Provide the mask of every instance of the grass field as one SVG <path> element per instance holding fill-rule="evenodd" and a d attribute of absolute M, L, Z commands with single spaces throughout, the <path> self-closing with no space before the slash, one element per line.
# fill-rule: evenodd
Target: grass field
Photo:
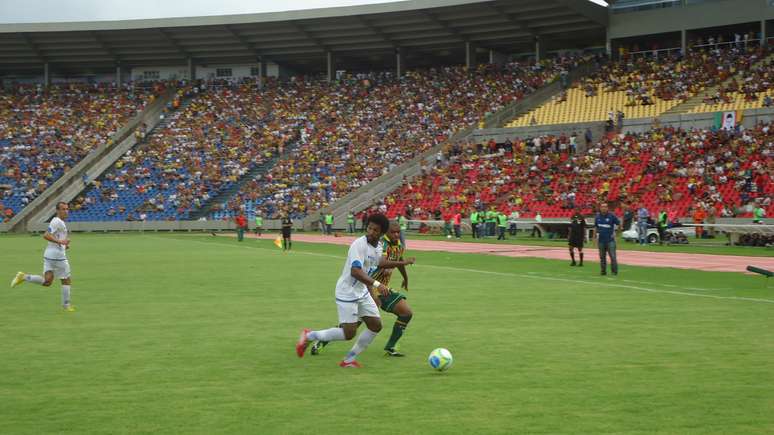
<path fill-rule="evenodd" d="M 774 249 L 762 247 L 738 246 L 726 246 L 727 239 L 723 237 L 712 239 L 699 239 L 689 238 L 689 245 L 660 245 L 656 244 L 642 245 L 632 242 L 625 241 L 619 236 L 617 240 L 617 250 L 653 252 L 667 252 L 693 254 L 731 255 L 746 256 L 774 257 Z M 465 235 L 460 239 L 453 238 L 449 239 L 441 235 L 431 235 L 409 234 L 410 238 L 422 240 L 432 240 L 454 242 L 512 244 L 566 248 L 568 239 L 559 239 L 537 238 L 530 237 L 528 232 L 519 232 L 515 237 L 508 235 L 506 240 L 499 241 L 494 237 L 479 239 L 474 239 L 469 235 Z M 593 247 L 592 243 L 587 243 L 587 247 Z"/>
<path fill-rule="evenodd" d="M 346 255 L 346 247 L 296 243 L 294 253 L 284 254 L 266 240 L 237 241 L 228 238 L 197 235 L 74 235 L 70 253 L 76 314 L 59 310 L 59 284 L 49 289 L 27 284 L 11 290 L 7 284 L 17 270 L 39 273 L 43 243 L 41 237 L 0 236 L 0 277 L 7 280 L 0 288 L 0 434 L 76 433 L 266 433 L 586 433 L 765 434 L 774 432 L 774 288 L 765 289 L 763 278 L 748 275 L 622 266 L 619 277 L 599 277 L 597 267 L 568 268 L 566 262 L 416 251 L 409 296 L 415 315 L 400 345 L 407 358 L 386 359 L 381 351 L 395 317 L 384 315 L 385 329 L 361 358 L 362 370 L 342 370 L 336 365 L 352 343 L 332 343 L 321 356 L 298 359 L 292 348 L 301 327 L 328 328 L 337 320 L 332 291 Z M 447 347 L 455 356 L 455 365 L 446 373 L 432 372 L 425 357 L 434 347 Z"/>

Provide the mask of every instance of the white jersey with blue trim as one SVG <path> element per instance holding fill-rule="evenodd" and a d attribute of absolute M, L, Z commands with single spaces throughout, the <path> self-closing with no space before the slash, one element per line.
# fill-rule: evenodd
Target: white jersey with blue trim
<path fill-rule="evenodd" d="M 376 247 L 368 243 L 366 236 L 361 236 L 350 245 L 348 256 L 343 268 L 342 273 L 336 285 L 335 296 L 338 301 L 343 302 L 357 301 L 363 298 L 368 294 L 368 290 L 365 284 L 351 276 L 351 268 L 356 266 L 360 268 L 369 275 L 377 269 L 382 252 L 381 244 L 377 243 Z"/>
<path fill-rule="evenodd" d="M 50 222 L 48 227 L 47 232 L 53 235 L 58 240 L 66 240 L 68 237 L 68 231 L 64 221 L 58 217 L 54 217 Z M 51 260 L 62 260 L 66 259 L 66 247 L 49 241 L 44 252 L 44 258 Z"/>

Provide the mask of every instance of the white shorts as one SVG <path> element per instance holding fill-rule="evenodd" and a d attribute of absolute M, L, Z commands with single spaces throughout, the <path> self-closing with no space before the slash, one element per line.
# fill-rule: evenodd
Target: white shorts
<path fill-rule="evenodd" d="M 71 273 L 68 259 L 58 260 L 52 260 L 44 258 L 43 270 L 45 274 L 45 272 L 52 271 L 55 279 L 66 279 L 70 278 Z"/>
<path fill-rule="evenodd" d="M 345 302 L 337 299 L 336 301 L 339 320 L 339 324 L 346 323 L 357 323 L 362 317 L 373 317 L 380 318 L 379 310 L 370 293 L 364 297 L 356 301 L 349 302 Z"/>

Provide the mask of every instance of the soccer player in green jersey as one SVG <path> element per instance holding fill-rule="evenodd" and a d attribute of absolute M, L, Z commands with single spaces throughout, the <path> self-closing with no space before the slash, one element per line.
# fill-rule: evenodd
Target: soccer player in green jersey
<path fill-rule="evenodd" d="M 404 355 L 395 349 L 397 343 L 403 334 L 413 315 L 412 311 L 404 294 L 391 289 L 388 296 L 378 294 L 378 304 L 383 311 L 392 313 L 397 316 L 391 335 L 384 348 L 386 356 L 403 357 Z M 405 249 L 400 240 L 400 226 L 398 222 L 392 221 L 388 231 L 381 239 L 383 259 L 393 262 L 404 261 L 403 256 Z M 392 274 L 395 268 L 380 267 L 370 275 L 387 287 Z M 311 355 L 316 355 L 329 343 L 324 341 L 316 341 L 311 348 Z M 408 292 L 408 276 L 405 266 L 396 267 L 403 277 L 402 288 Z M 414 257 L 405 259 L 411 264 L 415 263 Z"/>

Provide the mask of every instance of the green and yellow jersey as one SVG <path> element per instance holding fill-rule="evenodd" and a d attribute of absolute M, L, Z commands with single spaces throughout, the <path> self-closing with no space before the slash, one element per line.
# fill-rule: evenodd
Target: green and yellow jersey
<path fill-rule="evenodd" d="M 399 240 L 394 243 L 385 235 L 380 242 L 382 245 L 382 254 L 385 259 L 393 261 L 399 261 L 403 256 L 405 249 Z M 379 281 L 387 286 L 394 268 L 383 268 L 379 267 L 371 276 L 372 278 Z"/>

